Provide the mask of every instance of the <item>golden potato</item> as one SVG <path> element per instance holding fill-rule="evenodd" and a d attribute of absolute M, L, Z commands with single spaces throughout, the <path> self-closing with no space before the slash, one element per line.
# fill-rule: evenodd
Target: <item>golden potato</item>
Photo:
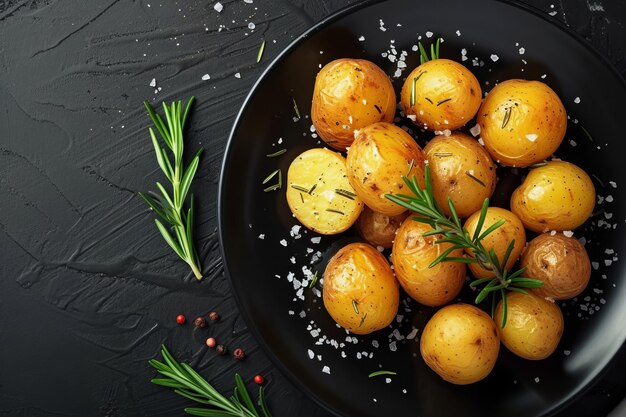
<path fill-rule="evenodd" d="M 484 199 L 492 196 L 496 183 L 496 167 L 488 153 L 476 140 L 460 132 L 455 132 L 448 136 L 438 136 L 431 140 L 424 149 L 425 154 L 429 164 L 433 193 L 438 204 L 447 215 L 451 215 L 448 205 L 448 196 L 452 199 L 457 213 L 462 219 L 481 209 Z"/>
<path fill-rule="evenodd" d="M 565 109 L 560 99 L 552 89 L 542 82 L 517 79 L 511 79 L 500 83 L 491 90 L 483 102 L 479 111 L 477 119 L 486 148 L 493 158 L 504 165 L 518 167 L 525 167 L 541 161 L 551 156 L 560 145 L 565 134 L 567 123 L 567 117 Z"/>
<path fill-rule="evenodd" d="M 376 212 L 365 206 L 356 223 L 357 231 L 366 241 L 372 245 L 391 249 L 397 230 L 408 215 L 408 211 L 395 216 L 390 216 Z"/>
<path fill-rule="evenodd" d="M 555 300 L 560 300 L 572 298 L 578 295 L 587 287 L 591 274 L 591 263 L 585 247 L 574 237 L 568 237 L 559 233 L 553 235 L 549 233 L 544 233 L 531 240 L 521 256 L 520 266 L 526 268 L 524 275 L 530 277 L 544 281 L 542 286 L 531 291 L 538 296 Z"/>
<path fill-rule="evenodd" d="M 412 137 L 402 129 L 392 124 L 386 123 L 376 123 L 359 130 L 354 141 L 347 154 L 347 164 L 350 183 L 363 202 L 374 211 L 391 216 L 398 215 L 406 210 L 402 207 L 384 197 L 388 193 L 398 194 L 405 186 L 401 176 L 416 177 L 420 186 L 424 187 L 424 153 Z"/>
<path fill-rule="evenodd" d="M 288 170 L 286 193 L 287 202 L 293 214 L 305 227 L 322 234 L 336 234 L 346 230 L 357 220 L 363 208 L 363 204 L 348 181 L 345 158 L 338 153 L 322 148 L 315 148 L 304 152 L 294 159 Z"/>
<path fill-rule="evenodd" d="M 396 106 L 396 98 L 394 89 L 388 76 L 375 64 L 367 60 L 355 59 L 339 59 L 329 63 L 322 68 L 317 75 L 312 99 L 311 118 L 318 134 L 328 145 L 343 152 L 350 146 L 354 139 L 354 131 L 380 121 L 392 122 L 395 114 Z"/>
<path fill-rule="evenodd" d="M 506 222 L 489 234 L 481 241 L 486 250 L 489 251 L 493 248 L 499 260 L 502 260 L 511 241 L 515 239 L 515 243 L 506 265 L 507 270 L 513 266 L 524 248 L 526 241 L 526 234 L 522 223 L 518 217 L 508 210 L 496 207 L 489 207 L 483 225 L 481 229 L 481 233 L 503 218 Z M 464 227 L 469 232 L 470 236 L 474 235 L 480 215 L 480 211 L 475 213 L 467 219 Z M 493 276 L 493 274 L 477 264 L 469 264 L 470 269 L 476 278 L 484 278 Z M 471 256 L 471 251 L 467 253 Z"/>
<path fill-rule="evenodd" d="M 382 254 L 370 245 L 363 243 L 352 243 L 339 250 L 329 262 L 324 272 L 323 295 L 324 306 L 335 321 L 344 328 L 355 334 L 367 334 L 386 327 L 392 322 L 396 315 L 399 303 L 399 287 L 388 262 Z"/>
<path fill-rule="evenodd" d="M 466 304 L 455 304 L 440 308 L 425 326 L 420 342 L 420 349 L 422 357 L 428 366 L 446 381 L 461 385 L 470 384 L 481 380 L 489 374 L 495 365 L 499 353 L 500 341 L 496 324 L 486 313 L 474 306 Z"/>
<path fill-rule="evenodd" d="M 499 328 L 502 342 L 511 352 L 525 359 L 534 360 L 544 359 L 554 352 L 557 347 L 563 332 L 564 324 L 562 312 L 558 306 L 554 303 L 532 294 L 524 294 L 510 291 L 507 295 L 507 320 L 504 328 Z M 496 308 L 494 319 L 497 323 L 501 323 L 503 311 L 502 300 Z"/>
<path fill-rule="evenodd" d="M 448 262 L 440 263 L 429 269 L 431 262 L 453 245 L 449 243 L 434 244 L 436 240 L 443 238 L 443 235 L 435 235 L 424 237 L 423 234 L 432 230 L 432 226 L 413 220 L 410 216 L 402 223 L 395 238 L 392 250 L 392 261 L 397 279 L 408 295 L 420 303 L 429 306 L 438 306 L 448 303 L 458 295 L 464 283 L 466 274 L 466 267 L 464 263 Z M 461 248 L 452 252 L 449 256 L 460 257 L 464 254 Z"/>
<path fill-rule="evenodd" d="M 526 228 L 536 232 L 544 232 L 552 230 L 561 231 L 572 230 L 582 225 L 592 214 L 595 204 L 596 195 L 592 180 L 582 169 L 573 164 L 563 161 L 551 161 L 545 165 L 532 169 L 521 185 L 512 193 L 510 206 L 512 210 L 521 220 Z"/>
<path fill-rule="evenodd" d="M 432 131 L 449 129 L 454 130 L 460 128 L 473 118 L 480 106 L 482 95 L 480 84 L 474 75 L 466 68 L 457 62 L 446 59 L 436 59 L 421 64 L 409 74 L 401 90 L 401 102 L 404 113 L 417 124 Z"/>

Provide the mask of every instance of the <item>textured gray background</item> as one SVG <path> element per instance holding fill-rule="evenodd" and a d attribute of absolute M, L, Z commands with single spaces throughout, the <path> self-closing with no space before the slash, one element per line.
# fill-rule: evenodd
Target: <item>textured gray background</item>
<path fill-rule="evenodd" d="M 216 13 L 213 1 L 113 0 L 100 1 L 40 0 L 0 0 L 0 289 L 0 416 L 176 416 L 188 402 L 148 382 L 154 374 L 145 361 L 157 355 L 161 343 L 166 342 L 176 354 L 200 369 L 219 390 L 230 391 L 234 371 L 248 378 L 259 372 L 267 377 L 268 401 L 276 416 L 327 416 L 280 375 L 256 345 L 237 312 L 221 262 L 216 232 L 216 195 L 221 158 L 229 129 L 247 92 L 268 63 L 296 36 L 331 12 L 358 1 L 342 0 L 256 0 L 250 5 L 241 0 L 223 0 L 224 11 Z M 143 202 L 136 195 L 136 191 L 152 189 L 159 176 L 146 132 L 149 122 L 140 104 L 145 99 L 161 101 L 193 95 L 198 97 L 188 135 L 207 149 L 194 187 L 201 210 L 197 226 L 206 279 L 199 284 L 163 243 Z M 531 0 L 526 1 L 584 36 L 626 74 L 624 59 L 626 7 L 623 1 Z M 622 358 L 603 379 L 563 415 L 604 416 L 625 394 Z M 244 346 L 249 358 L 240 363 L 207 351 L 202 342 L 210 333 L 231 347 Z M 223 319 L 205 330 L 175 325 L 174 316 L 183 312 L 189 319 L 215 308 Z M 262 64 L 255 64 L 261 37 L 268 40 Z M 157 91 L 149 85 L 154 77 Z"/>

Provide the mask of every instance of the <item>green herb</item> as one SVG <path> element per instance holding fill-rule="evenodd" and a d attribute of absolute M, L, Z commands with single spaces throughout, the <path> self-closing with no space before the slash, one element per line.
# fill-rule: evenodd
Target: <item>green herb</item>
<path fill-rule="evenodd" d="M 584 132 L 588 139 L 592 142 L 594 142 L 594 141 L 591 135 L 586 128 L 581 125 L 580 126 L 581 130 Z"/>
<path fill-rule="evenodd" d="M 361 319 L 359 326 L 360 328 L 363 325 L 367 316 L 367 313 L 365 313 L 363 317 Z"/>
<path fill-rule="evenodd" d="M 353 308 L 358 316 L 359 313 L 358 306 L 358 301 L 355 299 L 354 300 L 353 298 L 352 303 Z"/>
<path fill-rule="evenodd" d="M 315 184 L 308 190 L 308 194 L 311 195 L 312 195 L 313 192 L 317 186 L 317 184 Z"/>
<path fill-rule="evenodd" d="M 413 195 L 393 194 L 386 194 L 385 197 L 405 208 L 422 216 L 412 219 L 430 225 L 432 230 L 423 234 L 427 236 L 442 234 L 444 238 L 438 239 L 435 243 L 448 243 L 453 244 L 431 263 L 429 267 L 433 267 L 441 262 L 452 262 L 475 263 L 491 273 L 493 277 L 474 280 L 469 287 L 476 288 L 483 286 L 475 300 L 476 305 L 492 294 L 496 294 L 492 298 L 492 302 L 496 303 L 498 298 L 507 299 L 505 290 L 526 293 L 525 289 L 539 287 L 544 283 L 540 280 L 523 277 L 524 268 L 511 272 L 505 268 L 515 244 L 514 240 L 510 242 L 502 259 L 498 259 L 494 250 L 486 250 L 481 241 L 505 222 L 503 218 L 484 230 L 483 227 L 489 205 L 489 199 L 484 199 L 475 231 L 472 236 L 462 225 L 451 198 L 448 196 L 448 207 L 452 216 L 447 217 L 440 208 L 434 197 L 430 172 L 430 167 L 425 165 L 425 188 L 421 189 L 415 176 L 410 179 L 405 176 L 403 180 Z M 466 250 L 470 257 L 455 257 L 449 256 L 452 252 L 460 249 Z M 506 311 L 504 311 L 501 327 L 506 326 Z M 503 307 L 506 308 L 506 304 L 503 300 Z"/>
<path fill-rule="evenodd" d="M 250 395 L 239 373 L 235 373 L 235 386 L 232 397 L 228 398 L 221 394 L 187 363 L 178 363 L 163 344 L 161 352 L 164 362 L 152 358 L 148 363 L 165 377 L 150 380 L 154 384 L 174 389 L 174 392 L 195 402 L 210 406 L 205 408 L 184 408 L 185 412 L 190 415 L 212 417 L 272 417 L 265 400 L 264 387 L 259 387 L 259 401 L 261 413 L 255 408 Z"/>
<path fill-rule="evenodd" d="M 451 98 L 447 98 L 443 100 L 437 102 L 437 106 L 441 106 L 440 105 L 445 103 L 453 99 Z"/>
<path fill-rule="evenodd" d="M 466 175 L 484 187 L 486 187 L 485 183 L 481 180 L 472 174 L 471 172 L 467 171 L 466 170 Z"/>
<path fill-rule="evenodd" d="M 428 54 L 422 43 L 418 41 L 418 45 L 420 53 L 420 64 L 423 64 L 428 61 L 433 60 L 439 59 L 439 53 L 441 38 L 438 37 L 435 42 L 435 44 L 430 44 L 430 57 Z"/>
<path fill-rule="evenodd" d="M 416 101 L 416 83 L 418 79 L 418 77 L 414 77 L 413 79 L 411 92 L 410 101 L 410 106 L 412 107 L 415 105 Z"/>
<path fill-rule="evenodd" d="M 543 160 L 545 161 L 539 162 L 529 166 L 529 167 L 527 168 L 532 169 L 544 166 L 548 164 L 548 161 L 547 161 Z"/>
<path fill-rule="evenodd" d="M 150 135 L 158 164 L 166 178 L 170 181 L 172 188 L 171 196 L 160 182 L 155 183 L 161 195 L 154 194 L 138 193 L 159 217 L 170 226 L 169 230 L 159 219 L 155 219 L 156 226 L 167 243 L 181 259 L 188 264 L 198 280 L 202 279 L 201 266 L 197 252 L 193 244 L 194 206 L 193 194 L 190 195 L 188 208 L 185 212 L 184 204 L 193 179 L 196 173 L 203 148 L 199 149 L 187 167 L 184 167 L 183 156 L 184 145 L 183 132 L 188 115 L 195 98 L 191 96 L 187 103 L 183 114 L 182 110 L 182 101 L 172 102 L 170 106 L 163 102 L 167 125 L 148 102 L 144 100 L 144 105 L 150 118 L 166 146 L 162 148 L 153 129 L 149 128 Z M 173 162 L 168 154 L 167 149 L 171 151 Z M 175 238 L 169 231 L 174 230 Z"/>
<path fill-rule="evenodd" d="M 356 194 L 346 190 L 342 189 L 335 189 L 335 193 L 339 195 L 349 199 L 354 200 L 356 196 Z"/>
<path fill-rule="evenodd" d="M 295 112 L 298 119 L 301 119 L 301 117 L 297 103 L 295 99 L 291 99 L 293 100 L 293 107 Z"/>
<path fill-rule="evenodd" d="M 271 158 L 274 157 L 279 156 L 287 152 L 287 150 L 286 149 L 282 149 L 280 150 L 270 154 L 268 154 L 265 156 Z"/>
<path fill-rule="evenodd" d="M 426 97 L 425 98 L 429 103 L 434 104 L 432 100 L 430 98 Z"/>
<path fill-rule="evenodd" d="M 265 43 L 266 43 L 264 39 L 263 39 L 258 52 L 257 57 L 257 62 L 258 64 L 261 60 L 264 52 L 265 47 Z"/>
<path fill-rule="evenodd" d="M 331 212 L 337 213 L 343 215 L 345 215 L 345 213 L 341 211 L 329 208 L 327 209 L 326 210 L 326 211 Z"/>
<path fill-rule="evenodd" d="M 292 184 L 291 187 L 297 190 L 308 194 L 309 190 L 309 189 L 306 188 L 298 185 Z"/>
<path fill-rule="evenodd" d="M 413 169 L 414 165 L 414 159 L 412 159 L 409 164 L 408 170 L 406 176 L 408 177 Z"/>
<path fill-rule="evenodd" d="M 268 192 L 277 190 L 282 188 L 282 173 L 281 169 L 278 169 L 274 171 L 269 175 L 267 176 L 263 182 L 263 184 L 265 184 L 271 180 L 274 176 L 278 175 L 278 179 L 277 183 L 271 186 L 264 189 L 264 192 Z"/>
<path fill-rule="evenodd" d="M 279 168 L 271 173 L 263 180 L 262 184 L 266 184 L 268 182 L 281 171 L 280 170 Z"/>
<path fill-rule="evenodd" d="M 505 113 L 501 127 L 503 129 L 506 127 L 510 119 L 511 115 L 512 108 L 510 107 L 509 107 L 505 109 Z"/>
<path fill-rule="evenodd" d="M 379 370 L 381 371 L 376 371 L 369 374 L 368 377 L 370 378 L 382 375 L 397 375 L 397 373 L 393 371 Z"/>
<path fill-rule="evenodd" d="M 379 106 L 375 104 L 374 106 L 378 113 L 381 114 L 382 112 Z"/>
<path fill-rule="evenodd" d="M 309 288 L 313 288 L 317 282 L 318 278 L 318 271 L 316 270 L 312 277 L 312 280 L 310 284 L 309 283 Z"/>
<path fill-rule="evenodd" d="M 448 157 L 453 155 L 453 153 L 449 152 L 441 152 L 433 154 L 437 157 Z"/>

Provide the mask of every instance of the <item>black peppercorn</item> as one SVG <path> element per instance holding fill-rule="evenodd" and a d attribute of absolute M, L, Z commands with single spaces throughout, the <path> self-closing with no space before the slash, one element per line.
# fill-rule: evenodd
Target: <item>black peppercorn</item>
<path fill-rule="evenodd" d="M 227 348 L 223 345 L 220 344 L 216 346 L 216 352 L 220 355 L 225 355 L 227 352 Z"/>
<path fill-rule="evenodd" d="M 234 359 L 238 360 L 242 360 L 245 356 L 245 351 L 241 348 L 237 348 L 233 351 L 233 355 Z"/>
<path fill-rule="evenodd" d="M 194 321 L 194 325 L 198 328 L 202 328 L 206 326 L 206 321 L 204 317 L 197 317 Z"/>
<path fill-rule="evenodd" d="M 219 320 L 219 314 L 215 311 L 211 311 L 209 314 L 209 319 L 213 321 L 215 321 Z"/>

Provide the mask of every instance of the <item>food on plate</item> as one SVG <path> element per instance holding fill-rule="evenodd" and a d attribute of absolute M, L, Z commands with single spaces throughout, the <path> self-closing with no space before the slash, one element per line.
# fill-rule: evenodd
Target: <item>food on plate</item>
<path fill-rule="evenodd" d="M 556 304 L 533 294 L 525 294 L 512 292 L 507 295 L 507 319 L 505 327 L 499 329 L 502 342 L 511 352 L 525 359 L 534 360 L 545 359 L 555 351 L 563 333 L 564 324 L 562 312 Z M 498 322 L 502 320 L 503 306 L 501 301 L 496 308 L 494 319 Z"/>
<path fill-rule="evenodd" d="M 406 79 L 401 91 L 401 102 L 404 113 L 417 124 L 432 131 L 454 130 L 463 126 L 474 117 L 481 103 L 482 95 L 480 84 L 474 75 L 463 65 L 454 61 L 446 59 L 435 59 L 424 63 L 413 70 Z"/>
<path fill-rule="evenodd" d="M 350 146 L 354 139 L 354 131 L 380 121 L 392 122 L 395 114 L 396 106 L 396 98 L 394 89 L 388 76 L 375 64 L 367 60 L 346 58 L 333 61 L 325 65 L 317 75 L 313 95 L 311 113 L 312 121 L 319 136 L 330 146 L 337 150 L 344 151 Z"/>
<path fill-rule="evenodd" d="M 288 170 L 287 179 L 286 196 L 289 207 L 296 218 L 306 227 L 313 231 L 326 235 L 339 233 L 351 227 L 358 218 L 364 205 L 348 181 L 345 158 L 338 153 L 324 148 L 314 148 L 304 152 L 294 159 Z"/>
<path fill-rule="evenodd" d="M 403 213 L 405 209 L 385 198 L 386 193 L 401 193 L 405 186 L 402 176 L 412 177 L 416 175 L 419 185 L 424 186 L 424 155 L 422 150 L 412 137 L 402 129 L 392 124 L 386 123 L 375 123 L 358 131 L 355 136 L 355 140 L 348 150 L 347 157 L 348 176 L 351 185 L 361 200 L 374 211 L 391 216 Z"/>
<path fill-rule="evenodd" d="M 512 193 L 510 206 L 512 210 L 521 220 L 526 228 L 536 232 L 557 231 L 569 231 L 581 226 L 591 215 L 594 208 L 596 196 L 593 182 L 584 170 L 569 162 L 553 160 L 544 165 L 531 170 L 521 185 Z"/>
<path fill-rule="evenodd" d="M 578 295 L 586 288 L 591 276 L 591 265 L 589 257 L 585 248 L 576 238 L 558 233 L 554 234 L 544 233 L 531 240 L 521 256 L 520 266 L 526 268 L 525 275 L 544 281 L 542 286 L 531 291 L 538 296 L 555 300 L 560 300 L 572 298 Z"/>
<path fill-rule="evenodd" d="M 332 318 L 345 329 L 355 334 L 367 334 L 387 326 L 396 318 L 399 302 L 399 288 L 398 283 L 388 262 L 380 252 L 370 245 L 363 243 L 352 243 L 340 249 L 329 262 L 324 272 L 323 299 L 325 307 Z"/>
<path fill-rule="evenodd" d="M 489 198 L 493 193 L 496 183 L 496 167 L 488 153 L 476 140 L 460 132 L 454 132 L 449 136 L 438 135 L 428 143 L 424 150 L 430 169 L 433 191 L 436 201 L 447 215 L 451 215 L 448 205 L 448 198 L 452 199 L 457 213 L 461 218 L 465 218 L 480 209 L 485 198 Z"/>
<path fill-rule="evenodd" d="M 430 268 L 430 264 L 453 244 L 447 243 L 435 244 L 437 240 L 444 237 L 440 234 L 428 236 L 422 234 L 433 230 L 431 226 L 414 220 L 410 216 L 401 225 L 394 241 L 392 252 L 392 261 L 397 279 L 408 295 L 420 303 L 429 306 L 438 306 L 448 303 L 456 297 L 464 284 L 466 273 L 465 264 L 453 262 L 441 262 Z M 464 253 L 461 248 L 450 253 L 449 256 L 460 257 Z"/>
<path fill-rule="evenodd" d="M 385 248 L 391 248 L 397 231 L 402 223 L 408 215 L 408 211 L 398 215 L 392 216 L 376 212 L 365 206 L 356 223 L 356 227 L 359 234 L 369 243 L 374 246 L 379 246 Z"/>
<path fill-rule="evenodd" d="M 446 381 L 461 385 L 470 384 L 481 380 L 489 374 L 495 365 L 499 353 L 500 341 L 497 327 L 493 320 L 485 312 L 474 306 L 466 304 L 454 304 L 442 308 L 435 313 L 425 326 L 420 342 L 420 349 L 422 357 L 428 366 Z"/>
<path fill-rule="evenodd" d="M 505 220 L 503 224 L 485 237 L 481 242 L 487 251 L 494 250 L 499 260 L 502 260 L 511 241 L 515 241 L 514 245 L 506 264 L 506 270 L 510 269 L 515 263 L 524 248 L 526 241 L 526 234 L 522 223 L 518 217 L 510 211 L 499 207 L 489 207 L 483 224 L 480 230 L 482 234 L 491 226 L 501 220 Z M 476 212 L 467 219 L 464 226 L 472 237 L 477 229 L 480 216 L 480 212 Z M 476 263 L 469 264 L 470 269 L 476 278 L 484 278 L 493 276 L 492 272 L 488 271 Z M 466 252 L 471 256 L 472 252 Z"/>
<path fill-rule="evenodd" d="M 508 166 L 526 167 L 544 160 L 552 155 L 562 142 L 566 131 L 567 117 L 565 109 L 557 94 L 543 82 L 518 79 L 512 79 L 500 83 L 490 91 L 480 107 L 477 119 L 486 149 L 496 161 Z"/>

